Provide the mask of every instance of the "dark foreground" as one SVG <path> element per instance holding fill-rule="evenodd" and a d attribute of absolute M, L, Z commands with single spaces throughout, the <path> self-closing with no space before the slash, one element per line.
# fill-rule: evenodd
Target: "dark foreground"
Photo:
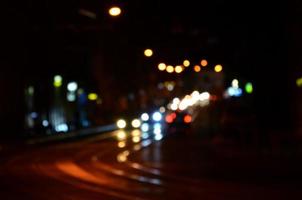
<path fill-rule="evenodd" d="M 133 131 L 122 132 L 118 131 L 85 139 L 66 143 L 39 145 L 16 150 L 10 153 L 1 152 L 0 179 L 0 199 L 62 199 L 66 200 L 89 199 L 233 199 L 301 199 L 302 193 L 302 178 L 300 156 L 295 154 L 266 151 L 244 148 L 215 141 L 208 141 L 195 134 L 180 133 L 164 137 Z"/>

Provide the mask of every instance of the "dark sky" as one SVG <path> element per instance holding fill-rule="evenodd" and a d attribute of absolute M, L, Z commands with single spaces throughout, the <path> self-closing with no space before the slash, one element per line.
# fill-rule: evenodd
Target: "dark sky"
<path fill-rule="evenodd" d="M 225 72 L 231 76 L 238 75 L 254 81 L 260 96 L 266 94 L 268 104 L 278 97 L 278 90 L 291 91 L 292 86 L 289 81 L 300 73 L 301 60 L 298 52 L 302 45 L 300 37 L 301 29 L 301 3 L 294 1 L 232 1 L 222 0 L 200 1 L 193 0 L 181 1 L 145 0 L 119 1 L 81 0 L 31 0 L 19 2 L 10 2 L 4 12 L 3 36 L 4 64 L 1 70 L 1 85 L 11 85 L 11 88 L 1 87 L 12 98 L 2 99 L 0 104 L 4 105 L 8 102 L 13 105 L 22 96 L 22 92 L 15 92 L 30 82 L 46 84 L 54 74 L 60 73 L 69 79 L 75 79 L 93 83 L 98 78 L 95 72 L 95 68 L 105 76 L 110 77 L 112 82 L 129 80 L 129 87 L 135 83 L 135 76 L 140 76 L 140 73 L 154 70 L 155 64 L 162 60 L 172 63 L 179 63 L 185 56 L 197 61 L 203 55 L 214 63 L 223 63 Z M 123 10 L 122 16 L 115 18 L 108 16 L 107 11 L 111 5 L 119 5 Z M 141 52 L 147 47 L 154 48 L 155 56 L 147 64 Z M 96 13 L 96 19 L 91 19 L 79 14 L 79 9 L 85 9 Z M 280 98 L 276 105 L 282 104 L 284 100 L 288 99 L 286 94 L 284 99 Z M 10 112 L 7 106 L 2 109 L 3 113 Z M 127 73 L 130 69 L 132 74 Z"/>

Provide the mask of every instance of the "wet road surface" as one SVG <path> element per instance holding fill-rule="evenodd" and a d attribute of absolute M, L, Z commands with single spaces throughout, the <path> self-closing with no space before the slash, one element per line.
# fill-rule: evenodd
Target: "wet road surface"
<path fill-rule="evenodd" d="M 195 135 L 186 135 L 182 133 L 168 136 L 157 133 L 143 133 L 137 129 L 130 131 L 116 131 L 68 143 L 45 144 L 24 149 L 3 156 L 0 167 L 0 195 L 1 199 L 105 199 L 300 199 L 302 194 L 301 173 L 302 165 L 299 164 L 299 158 L 291 159 L 270 156 L 269 158 L 253 151 L 211 145 Z"/>

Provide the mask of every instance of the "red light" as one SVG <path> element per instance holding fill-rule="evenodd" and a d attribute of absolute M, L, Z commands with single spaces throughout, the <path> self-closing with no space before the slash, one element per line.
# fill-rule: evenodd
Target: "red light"
<path fill-rule="evenodd" d="M 171 113 L 170 115 L 173 119 L 173 121 L 176 117 L 176 113 Z"/>
<path fill-rule="evenodd" d="M 192 121 L 192 117 L 190 115 L 186 115 L 184 118 L 184 122 L 187 123 L 191 123 Z"/>
<path fill-rule="evenodd" d="M 173 118 L 172 114 L 168 115 L 165 117 L 166 122 L 168 123 L 172 123 L 174 119 Z"/>

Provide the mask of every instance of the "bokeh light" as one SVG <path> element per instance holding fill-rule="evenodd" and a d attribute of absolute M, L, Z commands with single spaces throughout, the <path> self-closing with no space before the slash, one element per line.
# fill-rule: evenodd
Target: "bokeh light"
<path fill-rule="evenodd" d="M 199 65 L 195 65 L 194 68 L 195 73 L 196 72 L 200 72 L 201 70 L 200 66 Z"/>
<path fill-rule="evenodd" d="M 164 63 L 160 63 L 158 66 L 158 68 L 161 72 L 162 71 L 166 70 L 166 65 Z"/>
<path fill-rule="evenodd" d="M 108 12 L 110 12 L 108 13 L 112 16 L 119 16 L 121 13 L 121 8 L 116 6 L 112 7 L 111 7 Z"/>
<path fill-rule="evenodd" d="M 54 87 L 58 87 L 57 88 L 62 86 L 62 82 L 63 80 L 62 76 L 58 75 L 54 76 L 54 82 L 53 83 Z"/>
<path fill-rule="evenodd" d="M 181 73 L 183 70 L 184 69 L 180 66 L 176 66 L 174 70 L 176 73 Z"/>
<path fill-rule="evenodd" d="M 151 49 L 147 49 L 144 51 L 144 55 L 147 57 L 151 57 L 153 55 L 153 51 Z"/>
<path fill-rule="evenodd" d="M 246 93 L 250 93 L 249 94 L 253 92 L 253 87 L 252 83 L 248 82 L 247 84 L 246 82 L 245 89 Z"/>
<path fill-rule="evenodd" d="M 141 121 L 138 119 L 133 119 L 131 123 L 132 127 L 135 128 L 139 128 L 141 125 Z"/>
<path fill-rule="evenodd" d="M 184 67 L 189 67 L 190 65 L 190 61 L 188 60 L 184 60 L 183 63 Z"/>
<path fill-rule="evenodd" d="M 92 93 L 88 94 L 88 99 L 92 101 L 94 101 L 98 99 L 98 95 L 95 93 Z"/>
<path fill-rule="evenodd" d="M 121 119 L 119 119 L 116 124 L 118 128 L 122 129 L 126 127 L 127 124 L 125 120 Z"/>
<path fill-rule="evenodd" d="M 166 71 L 169 73 L 173 73 L 174 71 L 174 67 L 170 65 L 169 65 L 166 67 Z"/>
<path fill-rule="evenodd" d="M 200 61 L 202 62 L 200 63 L 202 67 L 206 67 L 208 64 L 207 60 L 204 59 Z"/>
<path fill-rule="evenodd" d="M 216 65 L 214 68 L 215 72 L 221 72 L 223 68 L 222 65 Z"/>

